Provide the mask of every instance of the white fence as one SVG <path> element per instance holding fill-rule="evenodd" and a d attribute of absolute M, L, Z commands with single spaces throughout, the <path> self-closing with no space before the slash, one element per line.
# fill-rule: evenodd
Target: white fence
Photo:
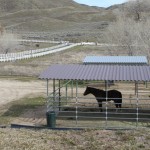
<path fill-rule="evenodd" d="M 31 40 L 21 39 L 17 39 L 17 41 L 22 42 L 27 42 L 40 43 L 52 43 L 57 44 L 62 43 L 60 44 L 65 43 L 69 43 L 69 41 L 55 41 L 51 40 L 53 41 L 47 40 Z"/>
<path fill-rule="evenodd" d="M 59 44 L 59 45 L 51 47 L 39 49 L 33 50 L 29 50 L 16 53 L 0 54 L 0 62 L 5 62 L 18 60 L 25 59 L 33 58 L 42 56 L 53 53 L 61 51 L 74 47 L 78 45 L 89 45 L 93 46 L 94 45 L 98 45 L 103 46 L 107 44 L 103 44 L 91 42 L 72 43 L 70 43 L 67 41 L 57 41 L 41 40 L 30 40 L 20 39 L 16 41 L 25 42 L 42 43 L 52 43 Z"/>
<path fill-rule="evenodd" d="M 14 61 L 17 60 L 26 59 L 38 57 L 53 53 L 65 50 L 73 47 L 78 45 L 82 45 L 80 43 L 72 44 L 66 43 L 65 43 L 55 46 L 41 49 L 31 50 L 20 52 L 16 53 L 0 54 L 0 62 Z"/>

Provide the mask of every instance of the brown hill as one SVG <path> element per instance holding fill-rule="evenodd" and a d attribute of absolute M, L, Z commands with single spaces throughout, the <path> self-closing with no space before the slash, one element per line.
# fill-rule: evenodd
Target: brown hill
<path fill-rule="evenodd" d="M 85 5 L 81 5 L 77 3 L 72 0 L 10 0 L 12 1 L 8 0 L 0 0 L 0 10 L 6 12 L 14 12 L 19 11 L 25 9 L 25 10 L 28 9 L 26 10 L 33 9 L 46 9 L 58 7 L 71 7 L 69 6 L 74 7 L 80 9 L 86 9 L 93 10 L 97 8 L 87 6 Z"/>
<path fill-rule="evenodd" d="M 67 39 L 71 38 L 76 39 L 82 39 L 87 41 L 89 38 L 86 37 L 98 38 L 101 36 L 100 32 L 108 25 L 110 21 L 115 21 L 115 16 L 112 9 L 107 9 L 96 7 L 91 7 L 86 5 L 82 5 L 77 3 L 72 0 L 11 0 L 13 1 L 7 0 L 0 0 L 0 23 L 4 26 L 6 30 L 16 32 L 26 32 L 24 33 L 31 32 L 50 32 L 49 36 L 52 38 L 56 38 Z"/>

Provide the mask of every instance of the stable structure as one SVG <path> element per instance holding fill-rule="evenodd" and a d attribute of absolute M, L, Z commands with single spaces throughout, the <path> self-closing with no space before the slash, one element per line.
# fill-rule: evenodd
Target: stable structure
<path fill-rule="evenodd" d="M 83 61 L 83 63 L 87 65 L 88 64 L 97 64 L 101 65 L 99 64 L 106 65 L 148 65 L 148 61 L 146 56 L 86 56 Z"/>
<path fill-rule="evenodd" d="M 93 65 L 73 64 L 69 64 L 65 65 L 61 64 L 51 66 L 40 74 L 39 78 L 47 81 L 47 112 L 55 112 L 56 116 L 56 127 L 87 128 L 99 128 L 108 129 L 113 128 L 117 129 L 122 128 L 133 128 L 141 126 L 148 127 L 150 122 L 150 96 L 149 92 L 150 70 L 150 66 L 146 65 L 140 66 L 102 65 Z M 123 94 L 122 101 L 122 108 L 119 110 L 115 108 L 114 103 L 109 101 L 107 93 L 106 96 L 105 101 L 102 102 L 103 108 L 103 112 L 100 112 L 96 99 L 92 95 L 82 96 L 87 86 L 93 87 L 107 91 L 113 89 L 118 90 Z M 111 80 L 115 81 L 115 85 L 108 88 L 108 81 Z M 50 79 L 53 84 L 52 92 L 50 94 L 49 89 Z M 147 88 L 143 83 L 148 82 Z M 136 93 L 135 94 L 134 89 L 136 89 Z"/>
<path fill-rule="evenodd" d="M 144 65 L 148 65 L 148 61 L 146 56 L 86 56 L 83 61 L 83 64 L 88 65 L 92 65 L 90 64 L 95 65 L 141 65 L 139 66 Z M 115 82 L 111 80 L 110 82 L 109 80 L 109 85 L 115 84 L 113 83 Z"/>

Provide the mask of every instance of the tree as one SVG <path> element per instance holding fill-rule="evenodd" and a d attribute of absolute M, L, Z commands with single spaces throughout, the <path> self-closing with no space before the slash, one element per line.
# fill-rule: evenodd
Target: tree
<path fill-rule="evenodd" d="M 106 31 L 104 34 L 104 38 L 107 44 L 108 42 L 109 44 L 109 50 L 111 55 L 120 55 L 124 54 L 131 55 L 143 55 L 148 56 L 149 59 L 150 57 L 150 51 L 149 53 L 150 45 L 150 32 L 149 30 L 150 22 L 149 20 L 141 21 L 136 21 L 131 18 L 126 17 L 126 15 L 118 15 L 117 20 L 117 21 L 112 23 L 108 26 Z M 117 49 L 117 53 L 116 51 Z"/>
<path fill-rule="evenodd" d="M 113 46 L 109 46 L 110 48 L 110 53 L 112 50 L 116 50 L 116 48 L 124 50 L 124 52 L 126 51 L 128 55 L 134 55 L 135 53 L 133 49 L 133 45 L 135 45 L 137 38 L 137 27 L 135 25 L 135 21 L 131 19 L 127 18 L 129 19 L 123 17 L 119 17 L 117 21 L 109 25 L 104 35 L 105 40 L 106 42 Z"/>
<path fill-rule="evenodd" d="M 1 52 L 0 53 L 5 53 L 6 54 L 10 52 L 14 49 L 19 45 L 19 41 L 18 43 L 17 38 L 15 35 L 7 33 L 2 33 L 4 34 L 0 35 L 0 50 Z"/>
<path fill-rule="evenodd" d="M 147 15 L 150 10 L 150 0 L 132 0 L 123 7 L 121 11 L 116 12 L 117 19 L 116 22 L 110 23 L 106 30 L 103 37 L 107 44 L 108 43 L 109 43 L 108 47 L 109 49 L 110 55 L 125 55 L 123 54 L 132 55 L 143 55 L 147 56 L 150 61 L 150 50 L 149 52 L 150 46 L 150 29 L 149 31 L 150 24 L 149 15 Z"/>
<path fill-rule="evenodd" d="M 140 21 L 141 20 L 143 16 L 142 14 L 143 14 L 148 11 L 150 11 L 150 0 L 129 0 L 128 4 L 127 2 L 125 6 L 125 7 L 127 14 L 132 15 L 136 21 Z"/>

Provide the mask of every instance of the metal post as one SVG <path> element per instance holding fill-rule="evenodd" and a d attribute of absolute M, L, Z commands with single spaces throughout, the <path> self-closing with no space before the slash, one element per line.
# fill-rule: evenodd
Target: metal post
<path fill-rule="evenodd" d="M 107 91 L 107 81 L 105 81 L 105 91 Z"/>
<path fill-rule="evenodd" d="M 106 110 L 105 114 L 106 114 L 105 127 L 107 130 L 108 120 L 108 114 L 107 110 L 108 108 L 107 107 L 108 103 L 107 105 L 108 97 L 108 81 L 105 81 L 105 85 L 106 97 Z"/>
<path fill-rule="evenodd" d="M 31 51 L 31 59 L 32 57 L 32 49 Z"/>
<path fill-rule="evenodd" d="M 55 97 L 56 99 L 55 94 L 56 96 L 55 89 L 55 79 L 53 79 L 53 108 L 55 112 L 55 104 L 56 106 L 55 101 Z"/>
<path fill-rule="evenodd" d="M 49 96 L 48 98 L 49 94 L 49 85 L 48 87 L 49 80 L 47 78 L 47 98 L 46 102 L 47 104 L 46 109 L 47 107 L 47 113 L 49 110 L 49 106 L 48 108 L 49 103 L 48 105 L 49 101 Z"/>
<path fill-rule="evenodd" d="M 49 92 L 49 87 L 48 86 L 49 80 L 47 78 L 47 98 L 49 94 L 49 93 L 48 90 Z"/>
<path fill-rule="evenodd" d="M 58 81 L 59 83 L 59 112 L 61 109 L 61 99 L 60 86 L 60 80 Z"/>
<path fill-rule="evenodd" d="M 135 81 L 135 96 L 137 92 L 137 83 Z"/>
<path fill-rule="evenodd" d="M 76 125 L 77 127 L 78 119 L 78 81 L 76 79 Z"/>
<path fill-rule="evenodd" d="M 73 81 L 72 79 L 71 86 L 71 95 L 73 99 Z"/>
<path fill-rule="evenodd" d="M 68 103 L 68 82 L 66 85 L 66 99 Z"/>
<path fill-rule="evenodd" d="M 136 97 L 137 101 L 136 102 L 136 127 L 138 127 L 139 115 L 139 101 L 138 88 L 138 82 L 135 84 L 137 85 L 136 90 L 137 88 Z"/>
<path fill-rule="evenodd" d="M 146 80 L 145 85 L 146 83 L 146 88 L 148 88 L 148 84 Z"/>
<path fill-rule="evenodd" d="M 53 79 L 53 96 L 55 93 L 55 79 Z"/>

